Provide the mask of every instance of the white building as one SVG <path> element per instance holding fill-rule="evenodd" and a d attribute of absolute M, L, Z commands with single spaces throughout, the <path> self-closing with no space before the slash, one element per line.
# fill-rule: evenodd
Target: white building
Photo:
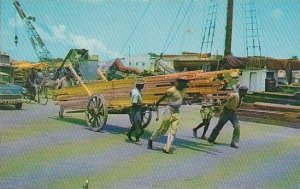
<path fill-rule="evenodd" d="M 276 81 L 274 82 L 276 88 L 276 82 L 278 79 L 278 72 L 277 70 L 259 69 L 251 69 L 249 70 L 245 69 L 240 71 L 242 72 L 239 79 L 240 84 L 248 87 L 249 91 L 256 92 L 263 92 L 270 87 L 272 81 Z"/>

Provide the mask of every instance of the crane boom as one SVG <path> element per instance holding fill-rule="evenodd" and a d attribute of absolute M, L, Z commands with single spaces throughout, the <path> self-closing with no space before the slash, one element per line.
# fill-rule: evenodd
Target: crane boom
<path fill-rule="evenodd" d="M 36 54 L 38 57 L 40 61 L 49 61 L 52 59 L 50 53 L 46 47 L 45 44 L 36 30 L 33 24 L 31 23 L 35 21 L 35 17 L 29 16 L 26 15 L 22 9 L 19 2 L 16 0 L 14 0 L 13 4 L 15 7 L 21 19 L 25 25 L 29 36 L 30 41 L 34 49 Z"/>

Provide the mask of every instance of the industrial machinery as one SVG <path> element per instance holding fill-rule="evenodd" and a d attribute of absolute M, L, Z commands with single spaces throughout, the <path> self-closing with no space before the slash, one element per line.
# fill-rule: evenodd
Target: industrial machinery
<path fill-rule="evenodd" d="M 36 30 L 36 29 L 33 24 L 33 23 L 36 19 L 35 17 L 31 16 L 27 16 L 22 9 L 19 2 L 16 0 L 14 0 L 13 5 L 14 5 L 16 9 L 18 14 L 23 22 L 27 30 L 27 32 L 29 36 L 30 41 L 34 49 L 36 54 L 38 57 L 40 61 L 50 61 L 51 59 L 51 55 L 47 48 L 46 48 L 45 44 Z M 17 45 L 18 41 L 18 37 L 16 34 L 15 38 L 15 42 Z"/>

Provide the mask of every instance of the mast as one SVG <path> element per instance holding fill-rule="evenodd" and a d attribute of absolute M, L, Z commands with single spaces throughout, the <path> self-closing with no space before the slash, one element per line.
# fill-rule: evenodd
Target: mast
<path fill-rule="evenodd" d="M 232 55 L 231 49 L 232 35 L 232 30 L 233 14 L 233 0 L 228 0 L 227 9 L 227 17 L 226 30 L 225 45 L 224 56 Z"/>

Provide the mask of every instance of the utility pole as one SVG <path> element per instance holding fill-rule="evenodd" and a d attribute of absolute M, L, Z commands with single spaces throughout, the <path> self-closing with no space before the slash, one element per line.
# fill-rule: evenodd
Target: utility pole
<path fill-rule="evenodd" d="M 227 9 L 227 17 L 226 30 L 225 45 L 224 56 L 232 55 L 231 49 L 232 35 L 232 31 L 233 15 L 233 0 L 228 0 Z"/>

